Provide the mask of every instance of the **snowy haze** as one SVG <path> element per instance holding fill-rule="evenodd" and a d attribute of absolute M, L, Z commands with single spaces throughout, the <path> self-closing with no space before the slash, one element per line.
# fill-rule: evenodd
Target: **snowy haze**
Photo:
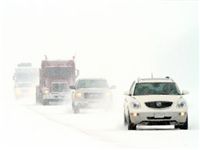
<path fill-rule="evenodd" d="M 181 89 L 187 90 L 191 93 L 186 97 L 190 106 L 191 116 L 191 125 L 194 130 L 198 130 L 199 106 L 199 90 L 198 86 L 199 82 L 198 24 L 198 6 L 196 0 L 98 0 L 75 0 L 71 1 L 63 0 L 4 0 L 0 2 L 0 52 L 1 81 L 2 85 L 1 101 L 4 103 L 13 103 L 13 83 L 12 78 L 16 65 L 21 62 L 32 62 L 34 66 L 39 67 L 42 60 L 46 54 L 49 59 L 68 59 L 76 56 L 76 65 L 80 72 L 80 77 L 106 77 L 111 85 L 117 85 L 118 96 L 128 89 L 132 82 L 139 77 L 150 77 L 152 72 L 155 77 L 161 77 L 170 76 L 175 80 Z M 11 111 L 2 105 L 0 105 L 5 112 Z M 123 102 L 120 96 L 117 101 Z M 48 114 L 49 110 L 42 112 Z M 18 112 L 19 116 L 23 112 Z"/>

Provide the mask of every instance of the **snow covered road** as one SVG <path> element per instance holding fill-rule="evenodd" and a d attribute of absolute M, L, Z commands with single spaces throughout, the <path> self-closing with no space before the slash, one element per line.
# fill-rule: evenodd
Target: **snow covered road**
<path fill-rule="evenodd" d="M 199 130 L 191 128 L 187 131 L 179 130 L 146 130 L 128 131 L 126 127 L 123 124 L 123 117 L 121 109 L 114 109 L 110 111 L 97 110 L 93 109 L 89 110 L 82 110 L 82 113 L 78 114 L 73 114 L 70 103 L 65 105 L 53 105 L 47 106 L 37 105 L 33 103 L 26 103 L 30 100 L 24 99 L 26 100 L 17 101 L 8 107 L 7 111 L 9 112 L 7 118 L 6 136 L 4 144 L 8 148 L 12 147 L 25 148 L 29 147 L 48 148 L 54 149 L 58 147 L 66 148 L 79 149 L 149 149 L 199 149 Z"/>

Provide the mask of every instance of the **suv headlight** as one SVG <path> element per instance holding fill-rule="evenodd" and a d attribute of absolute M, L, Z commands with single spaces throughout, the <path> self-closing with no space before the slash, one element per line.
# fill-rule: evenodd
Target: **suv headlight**
<path fill-rule="evenodd" d="M 133 101 L 132 104 L 133 108 L 137 109 L 140 108 L 140 103 L 137 101 Z"/>
<path fill-rule="evenodd" d="M 81 98 L 82 94 L 81 92 L 75 92 L 75 98 Z"/>
<path fill-rule="evenodd" d="M 181 101 L 179 101 L 177 105 L 177 107 L 182 108 L 187 106 L 186 102 L 183 100 Z"/>

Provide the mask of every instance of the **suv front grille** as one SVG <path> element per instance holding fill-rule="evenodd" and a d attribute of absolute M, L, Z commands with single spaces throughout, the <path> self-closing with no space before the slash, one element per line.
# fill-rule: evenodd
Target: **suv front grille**
<path fill-rule="evenodd" d="M 172 104 L 172 102 L 164 101 L 156 101 L 152 102 L 147 102 L 144 104 L 148 107 L 153 108 L 166 108 L 171 106 Z"/>
<path fill-rule="evenodd" d="M 171 119 L 171 117 L 169 116 L 164 116 L 163 118 L 158 118 L 152 117 L 148 117 L 146 118 L 150 120 L 154 120 L 167 119 Z"/>
<path fill-rule="evenodd" d="M 104 93 L 84 93 L 84 98 L 89 99 L 96 99 L 103 98 L 104 97 Z"/>

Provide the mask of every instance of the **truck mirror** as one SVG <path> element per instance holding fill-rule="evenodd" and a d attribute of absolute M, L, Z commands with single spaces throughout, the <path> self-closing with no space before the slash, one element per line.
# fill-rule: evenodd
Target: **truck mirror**
<path fill-rule="evenodd" d="M 112 89 L 116 89 L 116 87 L 117 86 L 113 85 L 109 88 Z"/>
<path fill-rule="evenodd" d="M 76 76 L 75 74 L 76 78 L 79 76 L 79 70 L 76 70 Z"/>

